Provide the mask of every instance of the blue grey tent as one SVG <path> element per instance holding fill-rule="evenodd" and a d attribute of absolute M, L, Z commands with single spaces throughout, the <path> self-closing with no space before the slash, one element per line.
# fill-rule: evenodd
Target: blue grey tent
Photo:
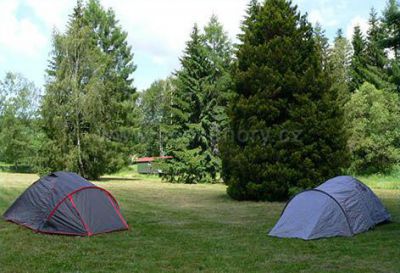
<path fill-rule="evenodd" d="M 67 172 L 55 172 L 38 180 L 27 189 L 11 206 L 4 214 L 4 218 L 8 221 L 24 226 L 41 233 L 86 236 L 90 236 L 102 233 L 128 229 L 128 225 L 121 214 L 119 206 L 115 198 L 107 191 L 93 184 L 76 174 Z"/>
<path fill-rule="evenodd" d="M 297 195 L 288 202 L 278 222 L 268 235 L 283 238 L 300 238 L 306 240 L 337 236 L 351 236 L 368 230 L 380 223 L 390 220 L 390 216 L 376 195 L 365 185 L 356 179 L 350 176 L 341 176 L 329 180 L 315 189 L 305 191 Z"/>

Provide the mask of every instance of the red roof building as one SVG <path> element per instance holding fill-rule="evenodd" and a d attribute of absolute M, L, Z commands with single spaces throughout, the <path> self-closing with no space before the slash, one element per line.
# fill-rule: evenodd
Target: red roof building
<path fill-rule="evenodd" d="M 139 158 L 135 160 L 135 163 L 145 163 L 152 162 L 159 159 L 171 159 L 174 157 L 170 156 L 161 156 L 159 157 L 145 157 Z"/>

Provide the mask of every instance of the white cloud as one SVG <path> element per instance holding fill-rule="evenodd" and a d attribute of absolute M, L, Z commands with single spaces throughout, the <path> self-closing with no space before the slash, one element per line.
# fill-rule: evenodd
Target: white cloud
<path fill-rule="evenodd" d="M 182 52 L 188 39 L 194 23 L 198 23 L 201 27 L 208 21 L 212 14 L 216 14 L 231 38 L 235 40 L 249 0 L 171 0 L 167 1 L 163 0 L 132 1 L 122 0 L 100 0 L 101 4 L 107 8 L 111 7 L 114 11 L 124 30 L 128 32 L 128 43 L 132 45 L 136 60 L 147 60 L 151 63 L 138 63 L 137 75 L 148 78 L 146 74 L 156 74 L 157 69 L 161 71 L 174 71 L 179 64 L 178 59 Z M 24 41 L 24 43 L 19 43 L 24 51 L 34 54 L 38 47 L 42 47 L 42 56 L 50 51 L 51 41 L 51 34 L 53 27 L 63 32 L 76 1 L 68 0 L 0 0 L 12 7 L 1 11 L 12 16 L 0 19 L 1 26 L 8 25 L 10 21 L 19 23 L 20 33 L 17 38 L 9 40 L 8 47 L 13 46 L 19 41 Z M 28 10 L 28 19 L 33 21 L 17 21 L 15 11 Z M 18 32 L 9 30 L 5 36 L 3 31 L 1 37 L 16 36 Z M 157 68 L 151 71 L 146 70 L 152 63 Z M 156 77 L 164 77 L 168 75 L 160 74 Z"/>
<path fill-rule="evenodd" d="M 125 30 L 129 32 L 129 38 L 134 48 L 158 55 L 165 56 L 173 54 L 174 57 L 181 52 L 185 45 L 185 41 L 188 40 L 193 25 L 197 22 L 202 26 L 207 22 L 213 13 L 217 15 L 232 38 L 238 33 L 240 22 L 245 13 L 245 8 L 248 2 L 247 0 L 238 0 L 234 1 L 228 0 L 205 0 L 201 1 L 173 0 L 168 1 L 162 0 L 136 1 L 125 1 L 105 0 L 101 2 L 106 6 L 114 9 Z"/>
<path fill-rule="evenodd" d="M 233 41 L 237 40 L 236 36 L 240 31 L 240 23 L 244 16 L 249 0 L 129 0 L 100 0 L 103 6 L 113 8 L 124 30 L 128 32 L 128 40 L 135 54 L 135 62 L 138 66 L 135 78 L 142 88 L 148 86 L 150 80 L 165 77 L 167 72 L 176 69 L 179 64 L 178 59 L 181 55 L 194 23 L 198 23 L 201 27 L 208 21 L 212 14 L 216 14 Z M 47 56 L 51 49 L 51 32 L 54 26 L 63 32 L 76 1 L 77 0 L 0 0 L 0 52 L 3 56 L 3 64 L 13 63 L 15 56 L 27 56 L 32 64 L 37 63 L 38 70 L 43 71 L 47 63 Z M 309 11 L 309 20 L 313 23 L 320 22 L 330 36 L 333 36 L 336 29 L 346 24 L 355 12 L 352 1 L 344 0 L 294 0 L 298 5 L 302 13 Z M 364 32 L 367 28 L 367 21 L 360 16 L 354 17 L 348 27 L 344 26 L 346 36 L 351 37 L 354 25 L 359 24 Z M 357 14 L 367 17 L 367 12 L 364 16 L 357 8 Z M 10 52 L 18 55 L 5 55 L 4 52 Z"/>
<path fill-rule="evenodd" d="M 77 1 L 65 0 L 24 0 L 25 4 L 30 8 L 31 8 L 35 15 L 40 20 L 45 24 L 48 29 L 52 29 L 55 27 L 60 30 L 65 29 L 66 21 L 73 8 Z"/>
<path fill-rule="evenodd" d="M 323 18 L 320 11 L 318 10 L 312 10 L 309 14 L 308 18 L 311 23 L 315 25 L 316 23 L 320 23 L 321 24 L 323 20 Z"/>
<path fill-rule="evenodd" d="M 153 63 L 157 64 L 158 65 L 163 65 L 167 64 L 167 59 L 165 57 L 157 56 L 153 56 L 152 59 Z"/>
<path fill-rule="evenodd" d="M 326 7 L 327 8 L 315 9 L 311 10 L 308 16 L 309 21 L 314 25 L 318 22 L 319 23 L 324 27 L 335 27 L 339 25 L 339 23 L 337 19 L 336 18 L 336 13 L 333 9 Z"/>
<path fill-rule="evenodd" d="M 0 8 L 2 15 L 0 18 L 0 46 L 12 52 L 25 55 L 32 58 L 46 43 L 46 38 L 36 25 L 29 19 L 26 18 L 18 19 L 16 15 L 17 8 L 20 3 L 19 1 L 0 1 Z"/>
<path fill-rule="evenodd" d="M 346 32 L 346 37 L 350 40 L 351 40 L 354 32 L 354 27 L 356 26 L 360 26 L 360 28 L 364 35 L 367 33 L 369 27 L 367 19 L 363 18 L 359 16 L 357 16 L 353 18 L 347 27 Z"/>

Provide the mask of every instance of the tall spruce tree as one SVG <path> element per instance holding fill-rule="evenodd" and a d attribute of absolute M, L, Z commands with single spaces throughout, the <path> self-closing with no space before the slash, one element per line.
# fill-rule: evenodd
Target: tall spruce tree
<path fill-rule="evenodd" d="M 209 23 L 204 27 L 204 34 L 195 26 L 185 50 L 184 55 L 181 59 L 182 68 L 176 74 L 176 88 L 172 94 L 171 124 L 169 131 L 167 150 L 174 158 L 165 164 L 166 173 L 163 177 L 171 182 L 196 183 L 215 182 L 221 169 L 218 144 L 221 133 L 226 126 L 227 120 L 225 109 L 231 95 L 232 81 L 230 73 L 233 57 L 232 45 L 216 16 L 212 16 Z"/>
<path fill-rule="evenodd" d="M 388 64 L 388 59 L 385 51 L 382 45 L 382 41 L 384 37 L 384 32 L 376 11 L 372 8 L 370 13 L 369 24 L 369 28 L 367 32 L 366 46 L 365 53 L 365 66 L 363 70 L 364 80 L 365 81 L 375 85 L 376 88 L 381 89 L 389 87 L 389 81 L 386 69 L 386 65 Z"/>
<path fill-rule="evenodd" d="M 207 133 L 208 125 L 207 119 L 203 110 L 206 103 L 205 88 L 210 84 L 210 77 L 211 63 L 204 45 L 204 40 L 199 30 L 197 25 L 195 25 L 191 34 L 190 39 L 187 43 L 181 62 L 182 67 L 176 74 L 176 89 L 172 98 L 172 123 L 169 129 L 171 136 L 167 148 L 174 158 L 162 167 L 166 170 L 164 178 L 170 182 L 192 183 L 212 181 L 216 179 L 218 164 L 215 158 L 209 149 L 209 141 Z"/>
<path fill-rule="evenodd" d="M 352 39 L 353 54 L 352 57 L 350 73 L 351 77 L 350 86 L 350 91 L 353 92 L 356 90 L 365 82 L 364 69 L 366 65 L 366 59 L 365 54 L 366 46 L 366 42 L 360 27 L 359 25 L 354 27 L 354 31 Z"/>
<path fill-rule="evenodd" d="M 393 56 L 389 63 L 389 74 L 390 82 L 395 85 L 395 87 L 400 93 L 400 10 L 399 3 L 395 0 L 389 0 L 386 8 L 383 14 L 384 40 L 383 38 L 382 43 L 384 48 L 389 51 Z"/>
<path fill-rule="evenodd" d="M 349 84 L 350 82 L 350 76 L 349 74 L 351 62 L 351 46 L 348 40 L 344 37 L 341 29 L 339 29 L 335 38 L 333 46 L 329 54 L 329 69 L 332 80 L 332 87 L 338 95 L 338 101 L 340 106 L 344 106 L 350 98 Z"/>
<path fill-rule="evenodd" d="M 387 63 L 387 58 L 386 54 L 382 45 L 382 41 L 384 37 L 384 30 L 382 26 L 381 22 L 376 11 L 373 7 L 370 12 L 369 23 L 369 28 L 367 32 L 367 38 L 366 55 L 368 65 L 370 65 L 378 68 L 383 69 Z"/>
<path fill-rule="evenodd" d="M 325 31 L 322 27 L 320 23 L 317 22 L 314 28 L 314 32 L 315 42 L 317 46 L 318 51 L 319 50 L 322 57 L 321 60 L 321 64 L 324 70 L 325 69 L 329 69 L 329 55 L 330 49 L 329 44 L 329 40 L 326 36 Z"/>
<path fill-rule="evenodd" d="M 52 58 L 49 65 L 48 77 L 42 109 L 43 127 L 47 139 L 42 148 L 37 163 L 39 171 L 44 172 L 59 170 L 69 170 L 77 172 L 85 177 L 94 179 L 105 173 L 114 172 L 128 162 L 128 156 L 131 152 L 135 121 L 135 90 L 132 86 L 131 74 L 135 69 L 132 60 L 133 56 L 129 47 L 126 42 L 126 34 L 119 27 L 112 11 L 105 12 L 97 1 L 91 1 L 86 5 L 78 1 L 67 27 L 66 34 L 55 33 L 53 44 Z"/>
<path fill-rule="evenodd" d="M 282 200 L 298 190 L 312 187 L 328 178 L 340 173 L 340 168 L 345 165 L 347 156 L 343 120 L 337 101 L 337 94 L 331 90 L 329 77 L 321 65 L 321 54 L 316 45 L 312 28 L 307 19 L 298 12 L 297 7 L 292 5 L 290 1 L 280 0 L 266 0 L 261 8 L 256 1 L 252 1 L 249 7 L 247 16 L 243 23 L 237 55 L 238 63 L 234 76 L 236 83 L 236 94 L 229 112 L 231 136 L 225 138 L 221 145 L 223 164 L 223 178 L 228 186 L 227 192 L 232 198 L 240 200 Z"/>
<path fill-rule="evenodd" d="M 392 50 L 396 59 L 400 58 L 400 38 L 399 40 L 400 32 L 400 12 L 399 3 L 395 0 L 388 0 L 387 6 L 383 14 L 383 21 L 385 29 L 385 38 L 383 43 L 385 47 Z"/>
<path fill-rule="evenodd" d="M 204 39 L 206 51 L 211 64 L 211 69 L 209 73 L 209 82 L 205 89 L 204 107 L 202 111 L 204 113 L 206 124 L 204 124 L 209 141 L 209 148 L 218 163 L 218 172 L 220 172 L 221 167 L 221 163 L 219 159 L 219 154 L 218 143 L 222 133 L 227 126 L 228 118 L 226 112 L 226 108 L 232 95 L 232 85 L 233 81 L 231 75 L 231 68 L 233 61 L 233 46 L 217 17 L 213 15 L 208 23 L 204 28 Z"/>

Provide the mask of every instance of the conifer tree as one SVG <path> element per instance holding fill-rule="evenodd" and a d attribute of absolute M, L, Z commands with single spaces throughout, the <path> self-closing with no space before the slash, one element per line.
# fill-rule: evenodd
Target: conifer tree
<path fill-rule="evenodd" d="M 190 39 L 187 43 L 181 62 L 182 67 L 176 74 L 176 89 L 172 98 L 172 124 L 169 129 L 171 133 L 170 140 L 167 147 L 173 159 L 163 166 L 165 170 L 165 179 L 171 182 L 193 183 L 202 182 L 210 182 L 216 179 L 218 164 L 208 147 L 210 146 L 207 131 L 208 124 L 204 107 L 206 103 L 205 88 L 210 84 L 210 77 L 211 63 L 204 45 L 204 40 L 199 30 L 197 25 L 195 25 L 191 34 Z"/>
<path fill-rule="evenodd" d="M 400 8 L 398 2 L 395 0 L 389 0 L 386 8 L 383 14 L 384 38 L 382 41 L 382 43 L 385 49 L 391 52 L 394 56 L 389 63 L 389 74 L 390 82 L 395 85 L 396 90 L 400 92 Z"/>
<path fill-rule="evenodd" d="M 169 129 L 168 142 L 166 149 L 174 158 L 162 166 L 166 169 L 165 179 L 171 182 L 196 183 L 215 182 L 221 169 L 218 144 L 221 133 L 226 126 L 227 120 L 225 109 L 231 94 L 232 82 L 230 73 L 233 57 L 232 45 L 227 35 L 224 31 L 216 16 L 212 16 L 209 23 L 204 27 L 204 34 L 195 26 L 185 50 L 184 55 L 181 59 L 182 68 L 176 74 L 176 87 L 172 96 L 171 118 L 171 125 Z"/>
<path fill-rule="evenodd" d="M 350 87 L 350 91 L 353 92 L 359 88 L 365 81 L 365 77 L 363 71 L 366 64 L 365 49 L 366 51 L 366 43 L 359 25 L 355 26 L 352 41 L 353 53 L 350 72 L 351 78 Z"/>
<path fill-rule="evenodd" d="M 350 98 L 350 93 L 349 89 L 350 77 L 351 53 L 351 46 L 348 40 L 344 37 L 341 29 L 339 29 L 335 38 L 334 41 L 333 47 L 330 51 L 329 58 L 329 69 L 332 80 L 332 87 L 338 95 L 338 101 L 340 106 L 344 106 L 344 105 Z"/>
<path fill-rule="evenodd" d="M 322 27 L 320 23 L 317 22 L 314 28 L 314 36 L 318 51 L 319 50 L 322 57 L 321 60 L 321 64 L 324 69 L 328 69 L 329 64 L 329 50 L 330 52 L 329 44 L 329 40 L 326 36 L 325 31 Z"/>
<path fill-rule="evenodd" d="M 387 88 L 389 85 L 389 81 L 386 69 L 386 65 L 388 64 L 388 59 L 382 45 L 382 41 L 384 37 L 383 29 L 381 23 L 379 19 L 376 11 L 372 8 L 370 13 L 369 24 L 369 28 L 367 32 L 366 46 L 365 55 L 365 62 L 366 66 L 363 70 L 364 80 L 374 85 L 379 89 Z"/>
<path fill-rule="evenodd" d="M 384 37 L 384 30 L 382 26 L 381 22 L 376 11 L 373 7 L 370 12 L 369 23 L 369 28 L 367 32 L 367 44 L 366 48 L 367 62 L 369 65 L 374 66 L 378 68 L 383 69 L 387 63 L 387 57 L 381 44 Z"/>
<path fill-rule="evenodd" d="M 208 23 L 204 28 L 204 39 L 206 51 L 211 64 L 209 83 L 205 88 L 204 109 L 202 110 L 206 118 L 205 119 L 207 123 L 205 130 L 206 129 L 209 141 L 209 148 L 213 155 L 217 158 L 218 166 L 218 172 L 220 172 L 221 164 L 219 158 L 219 154 L 218 143 L 222 133 L 227 126 L 228 118 L 226 114 L 226 108 L 232 94 L 232 80 L 230 72 L 233 61 L 233 46 L 217 17 L 213 15 Z"/>
<path fill-rule="evenodd" d="M 316 46 L 311 25 L 290 1 L 280 0 L 267 0 L 261 7 L 255 0 L 250 3 L 247 16 L 243 23 L 237 55 L 238 64 L 234 74 L 236 95 L 233 100 L 229 113 L 231 135 L 226 137 L 221 144 L 223 167 L 222 177 L 228 186 L 228 193 L 232 198 L 240 200 L 282 200 L 299 190 L 312 187 L 339 173 L 347 158 L 346 141 L 336 93 L 332 91 L 329 78 L 321 64 L 321 53 Z"/>
<path fill-rule="evenodd" d="M 400 10 L 398 2 L 395 0 L 388 0 L 387 6 L 383 14 L 383 21 L 385 29 L 385 38 L 383 42 L 384 47 L 392 50 L 396 59 L 400 58 L 400 42 L 399 38 L 400 34 Z"/>

